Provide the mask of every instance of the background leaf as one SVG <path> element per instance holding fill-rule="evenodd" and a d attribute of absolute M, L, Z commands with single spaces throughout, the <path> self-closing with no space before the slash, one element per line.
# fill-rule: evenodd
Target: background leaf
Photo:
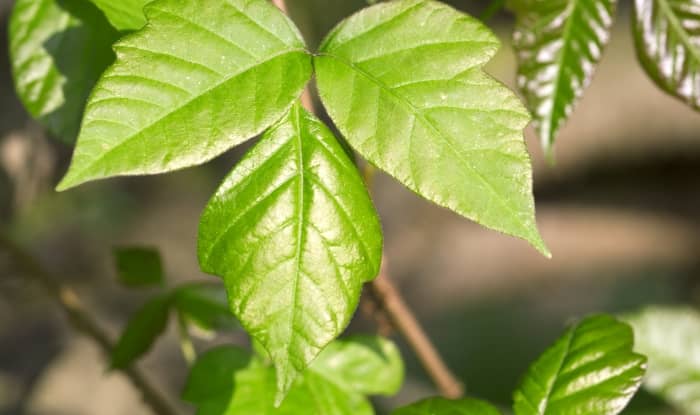
<path fill-rule="evenodd" d="M 649 365 L 644 384 L 645 389 L 667 401 L 686 415 L 700 415 L 700 313 L 689 307 L 650 307 L 625 318 L 634 328 L 636 341 L 635 349 L 649 357 Z"/>
<path fill-rule="evenodd" d="M 114 255 L 118 277 L 120 282 L 125 285 L 131 287 L 155 286 L 164 284 L 163 268 L 160 255 L 157 249 L 141 247 L 122 247 L 114 249 Z"/>
<path fill-rule="evenodd" d="M 482 67 L 495 53 L 499 46 L 499 40 L 479 21 L 437 1 L 401 0 L 383 3 L 367 8 L 342 22 L 325 40 L 315 61 L 319 92 L 330 116 L 353 148 L 373 164 L 384 170 L 419 194 L 485 226 L 526 239 L 544 254 L 548 252 L 538 233 L 534 219 L 531 166 L 521 132 L 530 120 L 527 112 L 512 92 L 482 72 Z"/>
<path fill-rule="evenodd" d="M 604 48 L 609 41 L 617 0 L 510 0 L 509 5 L 516 15 L 516 27 L 513 38 L 513 43 L 518 59 L 518 85 L 534 115 L 534 124 L 539 134 L 542 146 L 550 155 L 557 133 L 570 115 L 576 103 L 591 80 Z"/>
<path fill-rule="evenodd" d="M 544 415 L 565 414 L 588 415 L 615 415 L 621 412 L 637 390 L 642 381 L 646 366 L 646 358 L 632 351 L 633 345 L 633 333 L 631 327 L 609 316 L 601 315 L 587 318 L 572 327 L 530 367 L 514 395 L 514 415 Z"/>
<path fill-rule="evenodd" d="M 696 109 L 700 109 L 700 4 L 695 0 L 635 0 L 633 27 L 637 55 L 648 75 L 664 90 L 677 97 Z"/>
<path fill-rule="evenodd" d="M 164 332 L 167 325 L 169 312 L 170 300 L 169 296 L 158 296 L 149 301 L 132 316 L 128 323 L 112 353 L 111 360 L 111 368 L 116 369 L 126 368 L 149 350 L 158 337 Z"/>
<path fill-rule="evenodd" d="M 176 289 L 173 295 L 174 299 L 173 302 L 179 313 L 189 322 L 206 331 L 213 331 L 230 329 L 239 327 L 237 321 L 231 312 L 228 305 L 225 288 L 221 286 L 210 284 L 195 284 L 182 285 Z"/>
<path fill-rule="evenodd" d="M 499 415 L 499 411 L 490 404 L 474 399 L 468 398 L 460 400 L 449 400 L 442 398 L 430 398 L 396 410 L 391 415 Z"/>
<path fill-rule="evenodd" d="M 267 0 L 158 0 L 145 7 L 149 25 L 115 44 L 117 59 L 100 80 L 88 104 L 70 169 L 58 188 L 64 190 L 90 180 L 119 175 L 154 174 L 199 164 L 260 133 L 284 115 L 301 92 L 311 73 L 311 63 L 300 35 L 290 20 Z"/>
<path fill-rule="evenodd" d="M 244 327 L 268 352 L 277 369 L 280 397 L 288 390 L 297 374 L 305 369 L 324 347 L 344 330 L 356 308 L 363 283 L 375 277 L 378 272 L 382 246 L 381 231 L 378 219 L 358 171 L 326 126 L 296 104 L 275 127 L 270 129 L 228 176 L 206 208 L 200 223 L 198 253 L 201 266 L 206 272 L 224 277 L 232 310 Z"/>
<path fill-rule="evenodd" d="M 210 400 L 215 399 L 223 395 L 228 396 L 235 387 L 235 376 L 237 372 L 250 366 L 253 360 L 248 351 L 234 346 L 222 346 L 210 350 L 200 356 L 190 371 L 182 396 L 183 400 L 196 404 L 202 404 Z"/>
<path fill-rule="evenodd" d="M 83 111 L 89 94 L 101 74 L 115 60 L 111 47 L 120 35 L 110 25 L 99 10 L 82 0 L 17 0 L 14 7 L 9 28 L 12 69 L 17 93 L 28 112 L 58 138 L 67 143 L 73 143 L 77 136 Z"/>
<path fill-rule="evenodd" d="M 153 0 L 89 0 L 101 10 L 112 25 L 117 29 L 121 31 L 129 31 L 141 29 L 146 23 L 146 18 L 143 11 L 146 4 Z"/>

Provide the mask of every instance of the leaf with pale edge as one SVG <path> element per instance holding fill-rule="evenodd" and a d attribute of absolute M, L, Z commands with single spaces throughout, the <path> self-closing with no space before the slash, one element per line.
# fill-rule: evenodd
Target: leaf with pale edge
<path fill-rule="evenodd" d="M 174 290 L 173 295 L 173 305 L 177 310 L 185 319 L 189 323 L 193 324 L 199 328 L 208 332 L 235 328 L 239 327 L 237 321 L 231 312 L 228 305 L 225 288 L 219 285 L 191 283 L 181 286 Z"/>
<path fill-rule="evenodd" d="M 509 0 L 509 7 L 516 13 L 516 27 L 512 41 L 518 58 L 518 72 L 517 83 L 534 117 L 534 125 L 539 134 L 542 146 L 550 155 L 557 134 L 573 110 L 577 101 L 591 81 L 604 48 L 609 41 L 616 8 L 616 0 Z"/>
<path fill-rule="evenodd" d="M 149 23 L 145 28 L 115 43 L 116 63 L 106 71 L 96 86 L 88 103 L 70 169 L 57 188 L 63 190 L 90 180 L 121 175 L 156 174 L 203 163 L 264 130 L 285 114 L 302 91 L 311 73 L 311 61 L 298 30 L 284 14 L 267 0 L 158 0 L 147 5 L 145 11 Z"/>
<path fill-rule="evenodd" d="M 380 4 L 367 8 L 342 22 L 325 40 L 315 61 L 319 92 L 328 113 L 353 148 L 373 164 L 390 174 L 415 192 L 436 203 L 490 228 L 525 239 L 543 253 L 549 255 L 535 225 L 531 165 L 526 149 L 522 131 L 529 121 L 529 115 L 515 95 L 507 88 L 484 73 L 481 68 L 498 51 L 499 42 L 495 35 L 479 21 L 448 6 L 434 1 L 400 0 Z"/>
<path fill-rule="evenodd" d="M 160 335 L 165 331 L 168 320 L 170 304 L 170 300 L 169 296 L 159 296 L 150 300 L 135 313 L 130 319 L 111 355 L 111 368 L 116 369 L 126 368 L 150 349 Z"/>
<path fill-rule="evenodd" d="M 442 398 L 429 398 L 396 410 L 391 415 L 499 415 L 499 411 L 491 405 L 485 402 L 469 398 L 458 400 L 450 400 Z"/>
<path fill-rule="evenodd" d="M 549 415 L 560 414 L 583 415 L 617 415 L 623 410 L 642 382 L 646 366 L 646 357 L 633 352 L 633 333 L 630 326 L 604 314 L 587 318 L 572 327 L 530 367 L 514 395 L 514 415 Z"/>
<path fill-rule="evenodd" d="M 162 285 L 164 281 L 163 269 L 160 255 L 157 249 L 141 247 L 120 247 L 114 249 L 114 255 L 118 277 L 120 282 L 126 286 L 133 287 L 145 287 Z"/>
<path fill-rule="evenodd" d="M 700 3 L 696 0 L 635 0 L 633 26 L 637 55 L 648 75 L 664 90 L 682 100 L 695 109 L 700 109 Z"/>
<path fill-rule="evenodd" d="M 112 25 L 117 29 L 121 31 L 131 31 L 141 29 L 146 23 L 146 19 L 143 10 L 147 3 L 153 0 L 89 0 L 101 10 Z"/>
<path fill-rule="evenodd" d="M 298 373 L 304 370 L 323 348 L 344 330 L 356 308 L 363 283 L 375 277 L 379 268 L 382 244 L 379 222 L 359 173 L 328 128 L 297 104 L 276 126 L 270 129 L 228 176 L 206 208 L 200 223 L 198 252 L 203 271 L 224 277 L 232 310 L 246 330 L 267 350 L 276 367 L 281 400 Z"/>
<path fill-rule="evenodd" d="M 17 93 L 28 112 L 37 119 L 53 134 L 66 143 L 73 143 L 77 136 L 83 111 L 90 92 L 100 76 L 115 59 L 111 47 L 120 35 L 110 25 L 98 9 L 82 0 L 18 0 L 15 4 L 9 25 L 9 38 L 12 69 Z"/>
<path fill-rule="evenodd" d="M 700 313 L 689 307 L 649 307 L 636 314 L 630 315 L 623 318 L 635 329 L 635 349 L 649 357 L 649 365 L 643 388 L 662 398 L 685 414 L 692 415 L 700 415 Z"/>

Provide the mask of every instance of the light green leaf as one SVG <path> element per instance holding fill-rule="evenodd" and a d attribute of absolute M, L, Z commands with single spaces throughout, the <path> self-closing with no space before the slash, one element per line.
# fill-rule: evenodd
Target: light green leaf
<path fill-rule="evenodd" d="M 71 167 L 57 189 L 64 190 L 87 181 L 111 176 L 161 173 L 203 163 L 264 130 L 284 115 L 303 89 L 311 73 L 311 63 L 300 35 L 290 20 L 268 0 L 159 0 L 147 5 L 145 10 L 149 23 L 145 28 L 120 40 L 115 46 L 117 61 L 101 78 L 89 100 Z"/>
<path fill-rule="evenodd" d="M 198 253 L 201 266 L 206 272 L 224 277 L 232 310 L 246 330 L 267 350 L 276 367 L 281 400 L 299 371 L 303 371 L 325 346 L 344 330 L 356 308 L 363 283 L 375 277 L 378 272 L 382 245 L 380 225 L 362 180 L 353 164 L 326 126 L 297 105 L 275 127 L 269 130 L 226 179 L 206 208 L 200 223 Z"/>
<path fill-rule="evenodd" d="M 153 0 L 89 0 L 93 3 L 101 10 L 112 25 L 117 29 L 121 31 L 129 31 L 141 29 L 146 23 L 146 19 L 143 10 L 147 3 Z"/>
<path fill-rule="evenodd" d="M 238 323 L 231 312 L 228 305 L 225 288 L 221 286 L 209 284 L 189 284 L 176 288 L 173 295 L 173 301 L 174 305 L 181 314 L 187 321 L 206 331 L 213 331 L 233 328 L 238 327 Z"/>
<path fill-rule="evenodd" d="M 645 372 L 647 358 L 633 352 L 633 333 L 630 326 L 604 314 L 587 318 L 572 327 L 529 368 L 514 396 L 514 415 L 616 415 L 622 411 L 639 387 Z"/>
<path fill-rule="evenodd" d="M 142 287 L 162 285 L 164 282 L 163 269 L 160 254 L 156 249 L 140 247 L 122 247 L 114 249 L 114 255 L 119 281 L 123 284 L 130 287 Z"/>
<path fill-rule="evenodd" d="M 450 400 L 442 398 L 430 398 L 408 406 L 395 410 L 391 415 L 499 415 L 499 411 L 491 405 L 485 402 L 474 399 Z"/>
<path fill-rule="evenodd" d="M 700 109 L 700 4 L 695 0 L 635 0 L 633 26 L 637 55 L 648 75 L 664 90 L 682 100 L 695 109 Z"/>
<path fill-rule="evenodd" d="M 645 389 L 665 400 L 685 414 L 692 415 L 700 415 L 700 313 L 689 307 L 650 307 L 625 318 L 634 328 L 636 341 L 635 348 L 638 352 L 646 354 L 650 360 L 644 385 Z"/>
<path fill-rule="evenodd" d="M 111 368 L 116 369 L 126 368 L 143 355 L 149 350 L 160 335 L 164 332 L 167 325 L 170 305 L 170 300 L 169 296 L 159 296 L 150 300 L 131 317 L 117 344 L 112 352 L 111 361 Z"/>
<path fill-rule="evenodd" d="M 610 38 L 610 32 L 614 19 L 617 0 L 510 0 L 509 5 L 516 15 L 516 26 L 513 43 L 518 59 L 518 74 L 517 83 L 525 98 L 528 106 L 534 115 L 534 125 L 539 134 L 542 146 L 550 155 L 557 134 L 574 109 L 576 103 L 591 80 L 602 53 Z"/>
<path fill-rule="evenodd" d="M 526 239 L 544 254 L 548 252 L 538 233 L 534 218 L 531 165 L 524 143 L 522 131 L 529 121 L 528 113 L 514 94 L 482 71 L 482 67 L 497 51 L 500 42 L 490 30 L 477 20 L 436 1 L 400 0 L 380 4 L 367 8 L 344 21 L 326 38 L 315 61 L 319 93 L 330 116 L 353 148 L 373 164 L 386 171 L 415 192 L 436 203 L 490 228 Z"/>
<path fill-rule="evenodd" d="M 17 0 L 10 19 L 9 37 L 12 68 L 16 90 L 25 107 L 32 116 L 40 121 L 51 133 L 67 143 L 73 143 L 77 137 L 81 117 L 89 94 L 101 74 L 115 60 L 111 47 L 119 35 L 95 7 L 80 0 Z"/>
<path fill-rule="evenodd" d="M 398 392 L 403 383 L 404 373 L 404 367 L 400 352 L 393 342 L 378 336 L 354 336 L 333 342 L 319 355 L 312 365 L 313 369 L 346 388 L 368 395 L 392 395 Z"/>
<path fill-rule="evenodd" d="M 275 371 L 255 359 L 246 360 L 244 352 L 234 347 L 225 347 L 208 352 L 198 359 L 188 379 L 184 398 L 198 406 L 197 415 L 297 415 L 302 414 L 325 415 L 373 415 L 373 410 L 366 398 L 354 391 L 345 389 L 333 382 L 328 381 L 323 375 L 314 370 L 309 370 L 297 379 L 284 402 L 277 409 L 274 404 L 276 392 Z M 209 371 L 213 371 L 214 376 L 206 376 Z"/>

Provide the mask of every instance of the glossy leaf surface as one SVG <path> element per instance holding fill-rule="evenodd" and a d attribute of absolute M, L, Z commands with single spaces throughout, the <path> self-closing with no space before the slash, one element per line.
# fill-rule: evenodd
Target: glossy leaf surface
<path fill-rule="evenodd" d="M 549 254 L 535 227 L 531 165 L 524 143 L 522 131 L 529 121 L 528 113 L 514 94 L 482 71 L 482 66 L 492 58 L 499 46 L 499 40 L 479 21 L 439 2 L 415 0 L 398 0 L 372 6 L 345 20 L 326 38 L 315 61 L 319 92 L 330 116 L 353 148 L 368 160 L 422 196 L 490 228 L 526 239 L 542 252 Z"/>
<path fill-rule="evenodd" d="M 696 0 L 634 0 L 634 34 L 638 58 L 649 75 L 662 89 L 677 97 L 696 109 L 700 109 L 700 3 Z"/>
<path fill-rule="evenodd" d="M 442 398 L 430 398 L 396 410 L 391 415 L 500 415 L 500 412 L 493 406 L 485 402 L 474 399 L 450 400 Z"/>
<path fill-rule="evenodd" d="M 633 335 L 631 327 L 608 316 L 592 316 L 573 326 L 529 368 L 514 396 L 514 415 L 617 415 L 623 410 L 642 382 L 646 366 L 646 357 L 633 352 Z"/>
<path fill-rule="evenodd" d="M 90 92 L 101 74 L 115 60 L 111 47 L 118 37 L 118 32 L 112 28 L 98 9 L 82 0 L 17 0 L 10 21 L 9 33 L 12 68 L 17 93 L 28 112 L 42 123 L 51 133 L 67 143 L 73 143 L 77 136 L 83 111 Z"/>
<path fill-rule="evenodd" d="M 325 346 L 344 330 L 357 305 L 362 284 L 378 274 L 382 244 L 379 222 L 366 190 L 356 168 L 326 126 L 296 104 L 275 127 L 269 130 L 226 179 L 206 208 L 200 223 L 198 254 L 201 266 L 206 272 L 224 277 L 232 310 L 244 327 L 268 352 L 277 369 L 280 397 L 288 390 L 298 372 L 303 371 Z"/>
<path fill-rule="evenodd" d="M 163 268 L 160 254 L 156 249 L 140 247 L 122 247 L 114 249 L 114 255 L 118 277 L 120 282 L 127 286 L 134 287 L 155 286 L 164 284 Z"/>
<path fill-rule="evenodd" d="M 645 389 L 659 396 L 687 415 L 700 415 L 700 315 L 696 310 L 689 307 L 650 307 L 635 315 L 628 316 L 626 320 L 635 328 L 636 350 L 647 355 L 649 359 L 649 366 L 644 384 Z"/>
<path fill-rule="evenodd" d="M 229 309 L 226 293 L 224 287 L 211 284 L 187 284 L 176 289 L 173 294 L 173 303 L 178 312 L 184 317 L 186 321 L 195 325 L 200 329 L 211 332 L 212 331 L 228 329 L 238 327 L 237 321 Z"/>
<path fill-rule="evenodd" d="M 169 313 L 170 299 L 168 296 L 159 296 L 150 300 L 131 317 L 116 346 L 112 353 L 111 360 L 111 368 L 116 369 L 126 368 L 148 351 L 158 338 L 165 330 L 167 325 Z"/>
<path fill-rule="evenodd" d="M 101 10 L 112 25 L 117 29 L 121 31 L 131 31 L 141 29 L 146 23 L 146 18 L 143 11 L 146 4 L 153 0 L 89 0 L 93 3 Z"/>
<path fill-rule="evenodd" d="M 145 10 L 149 23 L 145 28 L 120 40 L 115 46 L 117 59 L 99 81 L 88 104 L 70 169 L 58 188 L 63 190 L 90 180 L 120 175 L 155 174 L 199 164 L 260 133 L 284 115 L 301 92 L 311 73 L 311 63 L 299 33 L 288 18 L 267 0 L 159 0 L 147 5 Z"/>
<path fill-rule="evenodd" d="M 529 108 L 534 115 L 534 123 L 544 149 L 550 154 L 558 132 L 570 115 L 576 103 L 591 80 L 604 48 L 609 41 L 616 7 L 616 0 L 510 0 L 509 6 L 515 12 L 517 21 L 513 41 L 518 59 L 518 86 L 525 97 Z"/>

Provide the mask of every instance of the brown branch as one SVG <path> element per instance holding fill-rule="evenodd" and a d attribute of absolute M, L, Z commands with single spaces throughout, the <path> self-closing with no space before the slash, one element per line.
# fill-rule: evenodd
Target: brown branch
<path fill-rule="evenodd" d="M 380 329 L 385 330 L 386 320 L 403 336 L 418 358 L 425 370 L 432 380 L 443 397 L 453 399 L 460 398 L 464 393 L 464 388 L 462 384 L 452 373 L 444 362 L 440 355 L 411 310 L 404 301 L 402 296 L 390 279 L 386 270 L 386 260 L 383 259 L 380 274 L 369 286 L 372 297 L 367 309 L 374 311 L 374 317 L 380 325 Z M 311 112 L 315 112 L 310 91 L 307 86 L 302 93 L 301 100 L 304 107 Z M 363 173 L 368 188 L 372 187 L 374 168 L 368 164 Z M 289 13 L 284 0 L 272 0 L 274 4 L 284 12 Z"/>
<path fill-rule="evenodd" d="M 49 273 L 31 256 L 6 236 L 0 234 L 0 249 L 8 255 L 14 265 L 21 274 L 40 284 L 50 298 L 56 302 L 64 311 L 69 321 L 74 328 L 90 338 L 109 356 L 114 347 L 114 343 L 105 329 L 96 321 L 84 307 L 76 293 L 70 288 L 60 284 L 57 278 Z M 141 394 L 144 403 L 151 408 L 156 415 L 178 415 L 178 411 L 161 393 L 138 368 L 131 366 L 123 370 L 133 385 Z"/>

